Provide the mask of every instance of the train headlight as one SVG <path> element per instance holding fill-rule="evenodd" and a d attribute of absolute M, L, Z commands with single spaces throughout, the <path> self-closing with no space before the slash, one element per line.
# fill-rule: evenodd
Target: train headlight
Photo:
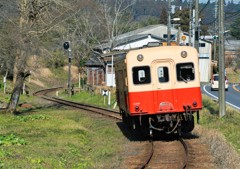
<path fill-rule="evenodd" d="M 187 53 L 186 51 L 182 51 L 181 53 L 181 57 L 184 58 L 186 58 L 188 54 Z"/>
<path fill-rule="evenodd" d="M 142 54 L 138 54 L 140 55 L 137 55 L 137 60 L 141 62 L 142 60 L 143 62 L 144 56 Z"/>

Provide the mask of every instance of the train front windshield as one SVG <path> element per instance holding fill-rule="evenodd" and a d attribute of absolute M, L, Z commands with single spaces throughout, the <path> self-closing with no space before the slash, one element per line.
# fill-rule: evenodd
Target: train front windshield
<path fill-rule="evenodd" d="M 169 76 L 168 67 L 162 66 L 164 67 L 158 67 L 158 78 L 160 83 L 168 82 L 169 80 Z"/>
<path fill-rule="evenodd" d="M 186 83 L 190 81 L 193 81 L 195 78 L 195 73 L 194 64 L 192 63 L 179 63 L 181 64 L 177 64 L 177 80 L 180 81 L 184 81 Z"/>
<path fill-rule="evenodd" d="M 177 79 L 179 82 L 183 82 L 187 83 L 187 82 L 195 80 L 195 73 L 194 64 L 191 62 L 187 63 L 180 63 L 176 65 L 176 69 Z M 133 79 L 133 83 L 138 85 L 139 84 L 147 84 L 151 83 L 151 76 L 150 67 L 148 66 L 142 66 L 138 67 L 133 67 L 132 70 Z M 158 67 L 158 78 L 160 83 L 164 83 L 169 82 L 169 71 L 167 67 Z"/>
<path fill-rule="evenodd" d="M 143 66 L 139 67 L 135 67 L 132 69 L 133 75 L 133 83 L 136 84 L 147 84 L 151 82 L 150 67 L 148 66 Z"/>

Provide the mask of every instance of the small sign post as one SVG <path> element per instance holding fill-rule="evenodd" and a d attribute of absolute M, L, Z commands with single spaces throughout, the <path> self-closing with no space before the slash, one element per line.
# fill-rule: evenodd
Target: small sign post
<path fill-rule="evenodd" d="M 104 89 L 103 91 L 102 89 L 102 96 L 104 96 L 104 106 L 105 104 L 106 96 L 108 96 L 109 92 L 108 94 L 108 90 Z"/>
<path fill-rule="evenodd" d="M 108 99 L 108 108 L 110 108 L 110 107 L 111 103 L 110 105 L 111 97 L 111 92 L 109 90 Z"/>
<path fill-rule="evenodd" d="M 3 80 L 4 86 L 4 94 L 6 94 L 6 77 L 5 75 Z"/>

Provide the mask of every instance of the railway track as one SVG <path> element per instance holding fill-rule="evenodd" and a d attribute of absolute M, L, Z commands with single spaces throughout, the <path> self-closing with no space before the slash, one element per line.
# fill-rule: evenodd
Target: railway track
<path fill-rule="evenodd" d="M 54 97 L 51 97 L 47 95 L 50 93 L 56 91 L 62 88 L 63 87 L 57 87 L 59 88 L 54 88 L 38 91 L 33 94 L 33 95 L 38 96 L 46 100 L 50 101 L 64 105 L 81 109 L 89 111 L 106 116 L 119 120 L 121 120 L 122 119 L 119 112 L 103 108 L 86 104 L 81 103 L 77 102 L 70 101 Z"/>
<path fill-rule="evenodd" d="M 127 161 L 128 165 L 127 167 L 130 169 L 152 169 L 171 168 L 182 169 L 186 168 L 188 160 L 188 150 L 187 145 L 183 139 L 179 138 L 178 140 L 172 141 L 152 141 L 152 140 L 148 143 L 142 143 L 142 147 L 144 147 L 140 155 L 133 157 L 128 158 L 128 160 L 131 159 L 131 161 Z"/>
<path fill-rule="evenodd" d="M 186 168 L 188 160 L 188 150 L 187 145 L 183 139 L 182 138 L 178 138 L 178 139 L 168 142 L 164 141 L 158 141 L 154 142 L 154 152 L 151 160 L 145 168 L 150 169 L 169 168 L 173 168 L 182 169 Z"/>
<path fill-rule="evenodd" d="M 172 139 L 166 138 L 159 140 L 155 140 L 151 143 L 144 142 L 138 143 L 134 143 L 136 153 L 133 155 L 128 155 L 123 163 L 123 167 L 120 169 L 126 169 L 124 168 L 133 169 L 180 169 L 213 169 L 217 168 L 215 166 L 213 157 L 209 151 L 207 145 L 200 142 L 198 138 L 194 138 L 193 139 L 191 135 L 189 138 L 178 138 Z"/>
<path fill-rule="evenodd" d="M 172 168 L 182 169 L 185 168 L 196 168 L 193 166 L 197 166 L 197 168 L 201 168 L 196 160 L 197 159 L 205 159 L 204 163 L 206 167 L 207 166 L 213 166 L 212 163 L 210 155 L 206 152 L 196 157 L 196 154 L 200 154 L 196 151 L 200 151 L 203 149 L 207 148 L 201 145 L 191 146 L 191 139 L 186 142 L 181 138 L 179 137 L 172 140 L 165 139 L 157 140 L 146 140 L 142 142 L 137 142 L 139 143 L 134 142 L 133 146 L 137 147 L 139 154 L 132 156 L 128 157 L 123 163 L 124 168 L 132 169 L 130 168 L 147 169 Z M 64 105 L 89 111 L 109 117 L 120 121 L 122 119 L 119 112 L 110 110 L 95 106 L 85 104 L 66 100 L 54 97 L 48 96 L 52 93 L 58 90 L 62 89 L 62 86 L 57 88 L 47 89 L 35 92 L 33 95 L 40 97 L 46 100 L 50 101 Z M 188 144 L 190 144 L 190 156 L 189 153 L 189 148 Z M 195 150 L 194 147 L 199 147 L 201 150 L 198 148 Z M 190 163 L 189 167 L 188 165 L 189 161 Z"/>

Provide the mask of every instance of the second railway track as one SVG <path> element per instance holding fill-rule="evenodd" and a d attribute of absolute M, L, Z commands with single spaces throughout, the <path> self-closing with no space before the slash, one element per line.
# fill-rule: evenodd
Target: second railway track
<path fill-rule="evenodd" d="M 61 87 L 57 88 L 55 88 L 43 90 L 39 91 L 34 93 L 35 96 L 38 96 L 46 100 L 47 100 L 61 104 L 68 106 L 85 110 L 93 112 L 99 114 L 103 115 L 120 120 L 122 119 L 119 113 L 119 112 L 103 108 L 86 104 L 81 103 L 77 102 L 69 101 L 64 99 L 53 97 L 48 96 L 47 94 L 54 91 L 61 89 Z"/>

